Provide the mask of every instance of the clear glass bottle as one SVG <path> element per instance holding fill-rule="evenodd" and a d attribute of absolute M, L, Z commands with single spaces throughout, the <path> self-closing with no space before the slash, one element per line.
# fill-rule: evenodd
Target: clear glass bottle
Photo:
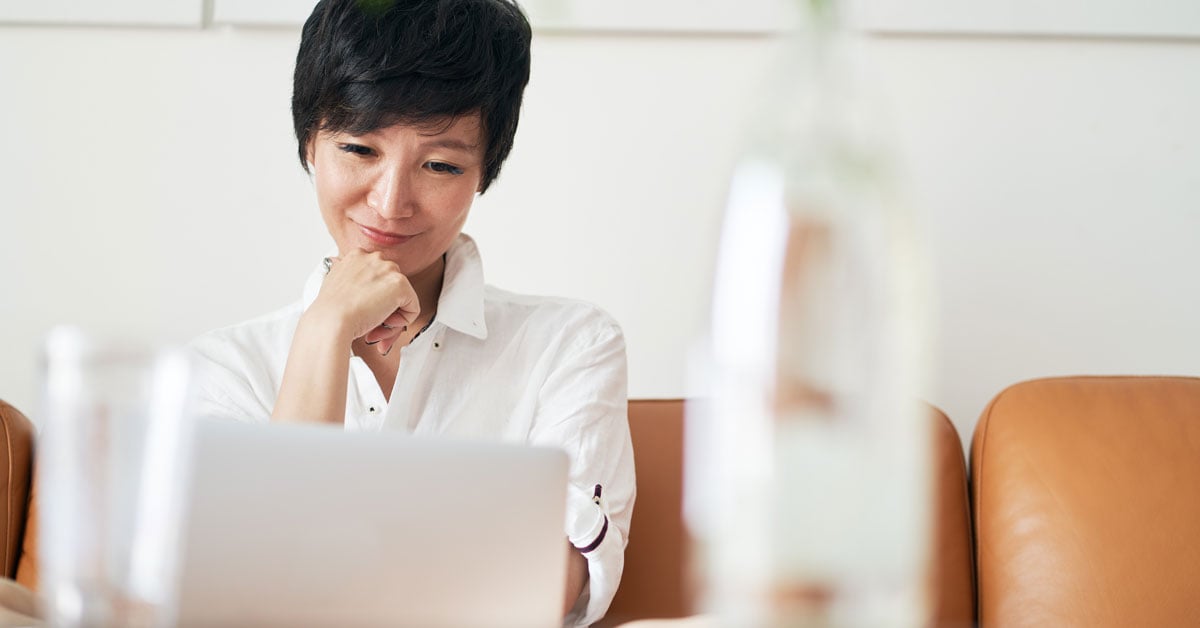
<path fill-rule="evenodd" d="M 75 327 L 56 327 L 47 337 L 43 375 L 42 429 L 38 453 L 39 531 L 40 535 L 39 588 L 48 625 L 66 628 L 155 628 L 177 624 L 177 588 L 189 479 L 193 433 L 191 364 L 182 350 L 155 347 L 107 336 L 90 335 Z"/>
<path fill-rule="evenodd" d="M 926 291 L 910 213 L 895 192 L 894 171 L 859 45 L 840 27 L 833 0 L 803 2 L 801 25 L 762 99 L 763 111 L 755 118 L 749 145 L 734 174 L 721 233 L 701 386 L 712 394 L 689 408 L 686 499 L 688 522 L 697 541 L 701 610 L 715 614 L 725 626 L 912 626 L 926 622 L 925 578 L 930 534 L 929 417 L 917 401 L 925 389 Z"/>

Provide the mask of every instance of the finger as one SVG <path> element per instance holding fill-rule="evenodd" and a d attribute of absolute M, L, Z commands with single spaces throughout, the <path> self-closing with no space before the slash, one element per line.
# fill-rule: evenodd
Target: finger
<path fill-rule="evenodd" d="M 378 327 L 374 328 L 361 338 L 366 345 L 375 345 L 382 341 L 386 333 L 391 333 Z"/>
<path fill-rule="evenodd" d="M 402 294 L 399 301 L 399 305 L 388 318 L 385 322 L 390 326 L 394 327 L 407 325 L 410 326 L 416 322 L 421 310 L 420 303 L 414 291 L 410 287 L 406 292 L 408 294 Z"/>
<path fill-rule="evenodd" d="M 393 341 L 402 333 L 402 329 L 390 329 L 382 326 L 378 326 L 366 334 L 363 339 L 366 344 L 373 345 L 385 341 Z"/>
<path fill-rule="evenodd" d="M 403 330 L 416 320 L 416 314 L 411 314 L 411 318 L 409 318 L 410 314 L 401 310 L 396 310 L 391 314 L 382 322 L 381 326 L 392 329 Z"/>

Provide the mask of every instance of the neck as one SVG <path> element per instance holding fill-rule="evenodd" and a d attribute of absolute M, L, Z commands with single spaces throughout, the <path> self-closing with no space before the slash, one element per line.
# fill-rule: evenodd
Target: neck
<path fill-rule="evenodd" d="M 418 297 L 421 310 L 418 319 L 423 324 L 431 320 L 436 312 L 444 280 L 445 266 L 445 256 L 443 253 L 435 262 L 425 269 L 407 277 Z"/>

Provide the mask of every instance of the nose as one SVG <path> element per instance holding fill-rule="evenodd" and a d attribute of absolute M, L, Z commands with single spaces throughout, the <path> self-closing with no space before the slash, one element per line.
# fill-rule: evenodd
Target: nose
<path fill-rule="evenodd" d="M 413 178 L 402 166 L 390 166 L 380 173 L 370 191 L 367 200 L 368 205 L 382 217 L 389 220 L 411 217 L 415 213 L 416 205 L 416 198 Z"/>

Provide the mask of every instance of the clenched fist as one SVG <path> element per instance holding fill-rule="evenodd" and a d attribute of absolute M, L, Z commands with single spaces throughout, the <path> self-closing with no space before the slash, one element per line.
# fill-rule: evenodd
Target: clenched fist
<path fill-rule="evenodd" d="M 380 253 L 351 250 L 339 258 L 334 258 L 317 297 L 306 314 L 320 320 L 348 343 L 361 338 L 369 345 L 375 346 L 381 354 L 386 355 L 403 332 L 418 319 L 420 312 L 419 299 L 411 283 L 395 263 L 384 259 Z"/>

